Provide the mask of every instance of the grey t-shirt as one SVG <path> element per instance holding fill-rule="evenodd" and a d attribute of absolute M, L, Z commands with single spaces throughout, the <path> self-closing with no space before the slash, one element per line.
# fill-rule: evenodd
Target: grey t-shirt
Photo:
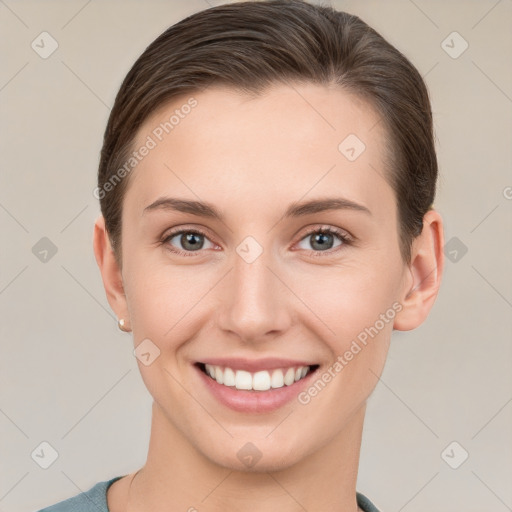
<path fill-rule="evenodd" d="M 40 510 L 37 512 L 109 512 L 107 504 L 107 491 L 110 485 L 124 476 L 118 476 L 106 481 L 99 482 L 87 491 L 53 505 Z M 358 506 L 365 512 L 380 512 L 367 497 L 358 492 L 356 494 Z"/>

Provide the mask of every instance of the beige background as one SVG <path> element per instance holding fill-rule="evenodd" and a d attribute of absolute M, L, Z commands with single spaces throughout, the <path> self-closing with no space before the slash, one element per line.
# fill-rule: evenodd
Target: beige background
<path fill-rule="evenodd" d="M 33 511 L 89 489 L 94 483 L 133 471 L 144 463 L 149 436 L 151 399 L 139 375 L 130 336 L 119 332 L 106 299 L 92 251 L 92 226 L 100 210 L 93 192 L 103 132 L 116 92 L 129 67 L 148 44 L 167 27 L 187 15 L 220 2 L 197 0 L 161 1 L 24 1 L 0 0 L 1 63 L 0 76 L 1 155 L 0 218 L 2 238 L 0 262 L 1 353 L 0 362 L 0 512 Z M 385 371 L 368 405 L 357 488 L 385 512 L 498 512 L 512 510 L 512 278 L 511 274 L 512 224 L 512 1 L 333 0 L 334 7 L 359 15 L 408 56 L 425 77 L 432 96 L 441 175 L 436 206 L 445 219 L 447 242 L 456 237 L 446 251 L 458 250 L 456 261 L 447 260 L 443 284 L 436 304 L 426 323 L 413 332 L 395 332 Z M 48 59 L 42 59 L 30 46 L 42 31 L 48 31 L 60 46 Z M 59 454 L 49 469 L 42 469 L 30 455 L 46 440 Z M 447 54 L 441 43 L 456 30 L 470 46 L 458 59 Z M 48 237 L 58 250 L 44 263 L 31 250 L 42 237 Z M 455 440 L 461 445 L 448 452 L 453 465 L 466 449 L 470 457 L 457 469 L 452 469 L 440 454 Z M 449 44 L 460 51 L 462 39 Z"/>

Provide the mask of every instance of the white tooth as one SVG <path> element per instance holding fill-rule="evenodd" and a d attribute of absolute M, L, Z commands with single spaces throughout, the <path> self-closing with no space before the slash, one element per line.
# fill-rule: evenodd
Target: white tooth
<path fill-rule="evenodd" d="M 253 378 L 253 382 L 252 386 L 254 390 L 263 391 L 270 389 L 271 383 L 270 375 L 268 371 L 259 371 L 254 374 Z"/>
<path fill-rule="evenodd" d="M 240 390 L 252 390 L 252 377 L 251 373 L 241 370 L 237 370 L 235 378 L 235 387 Z"/>
<path fill-rule="evenodd" d="M 271 387 L 274 388 L 278 388 L 283 387 L 284 383 L 284 378 L 282 369 L 278 369 L 273 372 L 271 380 Z"/>
<path fill-rule="evenodd" d="M 209 375 L 213 378 L 215 378 L 215 372 L 213 366 L 209 364 L 206 364 L 205 367 L 206 370 Z"/>
<path fill-rule="evenodd" d="M 294 383 L 295 377 L 295 372 L 294 368 L 288 368 L 285 375 L 284 376 L 284 384 L 286 384 L 288 386 Z"/>
<path fill-rule="evenodd" d="M 228 367 L 224 368 L 215 365 L 205 364 L 206 373 L 220 384 L 230 387 L 230 386 L 240 390 L 246 390 L 265 391 L 271 388 L 278 388 L 291 385 L 295 382 L 306 376 L 309 372 L 309 366 L 295 368 L 291 367 L 286 370 L 282 369 L 278 369 L 271 371 L 259 371 L 252 374 L 249 372 L 241 370 L 236 371 Z"/>
<path fill-rule="evenodd" d="M 230 368 L 225 368 L 224 375 L 224 382 L 223 382 L 225 386 L 235 386 L 235 375 L 234 371 Z"/>

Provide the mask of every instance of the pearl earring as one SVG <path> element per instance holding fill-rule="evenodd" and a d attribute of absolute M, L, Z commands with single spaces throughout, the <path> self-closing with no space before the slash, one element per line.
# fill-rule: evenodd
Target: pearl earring
<path fill-rule="evenodd" d="M 121 331 L 126 332 L 131 332 L 130 329 L 127 328 L 126 323 L 124 319 L 119 319 L 118 322 L 118 326 Z"/>

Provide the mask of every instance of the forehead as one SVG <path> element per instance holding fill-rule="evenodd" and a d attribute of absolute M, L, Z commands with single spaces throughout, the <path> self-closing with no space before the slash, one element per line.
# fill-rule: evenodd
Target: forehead
<path fill-rule="evenodd" d="M 384 178 L 384 135 L 378 114 L 362 99 L 339 88 L 306 84 L 288 85 L 272 85 L 260 94 L 251 95 L 225 87 L 211 87 L 204 91 L 180 96 L 153 112 L 138 131 L 134 149 L 140 148 L 150 138 L 155 145 L 148 155 L 141 160 L 132 176 L 127 195 L 136 196 L 139 207 L 170 191 L 192 198 L 206 196 L 213 201 L 243 197 L 246 205 L 250 197 L 259 204 L 295 201 L 307 194 L 320 195 L 336 189 L 346 197 L 365 203 L 387 198 L 394 203 L 390 189 L 381 194 L 383 187 L 389 187 Z"/>

